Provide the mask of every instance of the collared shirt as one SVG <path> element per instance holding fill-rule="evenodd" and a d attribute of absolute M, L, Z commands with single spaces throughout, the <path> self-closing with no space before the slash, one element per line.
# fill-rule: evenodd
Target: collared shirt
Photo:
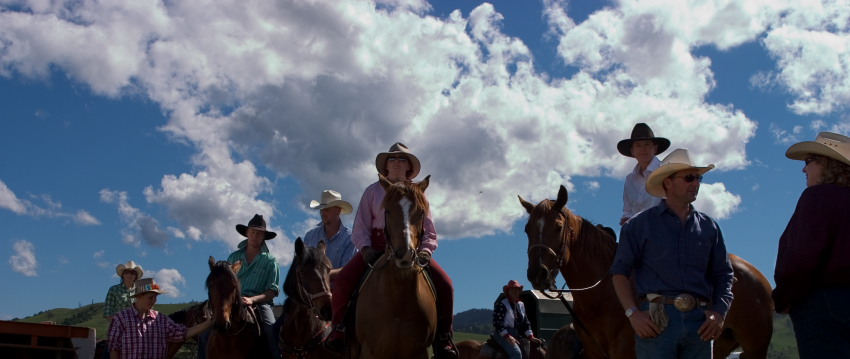
<path fill-rule="evenodd" d="M 655 156 L 645 170 L 641 173 L 639 164 L 635 165 L 634 169 L 626 176 L 623 194 L 623 212 L 622 217 L 630 218 L 643 211 L 659 204 L 661 199 L 651 195 L 646 190 L 646 182 L 652 172 L 660 166 L 661 162 Z"/>
<path fill-rule="evenodd" d="M 375 228 L 383 230 L 385 227 L 385 214 L 382 206 L 385 193 L 385 191 L 379 182 L 376 182 L 367 187 L 362 196 L 355 216 L 352 234 L 352 240 L 356 248 L 359 250 L 366 246 L 371 246 L 371 239 L 372 229 Z M 423 226 L 425 234 L 420 243 L 418 250 L 425 250 L 432 254 L 437 247 L 437 237 L 436 230 L 431 215 L 430 210 L 426 215 Z M 382 251 L 382 248 L 376 250 Z"/>
<path fill-rule="evenodd" d="M 833 184 L 823 184 L 809 187 L 802 192 L 793 215 L 789 221 L 785 230 L 780 238 L 774 276 L 776 287 L 772 292 L 777 311 L 784 312 L 794 305 L 803 302 L 815 289 L 834 287 L 850 288 L 850 188 Z"/>
<path fill-rule="evenodd" d="M 135 300 L 132 296 L 131 289 L 126 288 L 122 282 L 109 288 L 104 304 L 104 317 L 112 316 L 121 311 L 131 307 Z"/>
<path fill-rule="evenodd" d="M 184 341 L 187 333 L 187 327 L 176 323 L 167 316 L 153 310 L 148 311 L 144 316 L 139 315 L 135 308 L 131 308 L 116 313 L 109 328 L 108 341 L 110 350 L 119 350 L 121 359 L 153 359 L 166 358 L 168 341 Z"/>
<path fill-rule="evenodd" d="M 725 316 L 732 301 L 732 284 L 733 272 L 720 228 L 714 220 L 691 207 L 684 224 L 663 200 L 659 205 L 642 212 L 625 224 L 621 230 L 620 240 L 610 273 L 630 276 L 634 270 L 638 297 L 653 293 L 670 296 L 686 292 L 712 301 L 712 310 Z"/>
<path fill-rule="evenodd" d="M 493 317 L 493 325 L 495 333 L 501 336 L 508 334 L 517 335 L 521 333 L 526 337 L 530 337 L 533 333 L 531 329 L 531 325 L 526 313 L 525 307 L 522 301 L 512 304 L 506 296 L 501 301 L 497 301 L 494 306 Z"/>
<path fill-rule="evenodd" d="M 268 290 L 279 293 L 279 266 L 275 258 L 269 251 L 267 246 L 264 242 L 260 252 L 250 264 L 247 260 L 247 245 L 248 239 L 241 242 L 238 246 L 239 249 L 230 254 L 227 261 L 233 263 L 240 261 L 242 262 L 241 268 L 237 274 L 242 288 L 242 296 L 249 297 L 258 295 Z"/>
<path fill-rule="evenodd" d="M 304 243 L 310 247 L 317 247 L 322 240 L 327 244 L 326 253 L 330 260 L 334 269 L 343 267 L 351 258 L 356 252 L 354 245 L 351 239 L 352 230 L 341 223 L 339 230 L 332 238 L 328 239 L 325 232 L 324 224 L 320 222 L 317 226 L 306 233 L 304 237 Z"/>

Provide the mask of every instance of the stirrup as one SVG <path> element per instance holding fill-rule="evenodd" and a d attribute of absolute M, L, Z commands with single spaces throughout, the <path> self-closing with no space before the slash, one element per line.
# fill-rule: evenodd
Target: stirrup
<path fill-rule="evenodd" d="M 459 355 L 458 351 L 453 342 L 451 332 L 447 332 L 439 335 L 435 339 L 433 345 L 433 351 L 436 359 L 457 359 Z"/>

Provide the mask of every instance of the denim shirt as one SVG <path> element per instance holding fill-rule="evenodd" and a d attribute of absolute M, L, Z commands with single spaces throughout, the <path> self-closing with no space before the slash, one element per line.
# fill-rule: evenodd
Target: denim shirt
<path fill-rule="evenodd" d="M 690 206 L 690 211 L 684 224 L 679 218 L 667 205 L 663 200 L 659 205 L 642 212 L 625 224 L 621 231 L 620 240 L 610 273 L 630 276 L 634 270 L 638 297 L 653 293 L 670 296 L 686 292 L 712 301 L 710 309 L 725 316 L 732 301 L 731 293 L 733 273 L 720 228 L 714 220 Z"/>
<path fill-rule="evenodd" d="M 356 252 L 354 245 L 351 239 L 351 229 L 340 223 L 340 229 L 332 238 L 328 239 L 325 232 L 324 224 L 320 222 L 319 224 L 305 234 L 304 241 L 305 245 L 312 247 L 317 247 L 322 240 L 326 243 L 326 254 L 330 260 L 334 269 L 343 267 L 352 257 Z"/>

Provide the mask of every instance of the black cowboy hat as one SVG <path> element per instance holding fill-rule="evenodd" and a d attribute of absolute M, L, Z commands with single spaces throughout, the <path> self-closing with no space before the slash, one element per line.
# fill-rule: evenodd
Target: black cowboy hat
<path fill-rule="evenodd" d="M 237 232 L 243 236 L 247 237 L 246 232 L 248 228 L 254 228 L 265 232 L 265 240 L 272 239 L 276 237 L 276 233 L 266 230 L 266 223 L 262 215 L 255 214 L 253 218 L 249 221 L 247 226 L 242 224 L 237 224 L 235 227 Z"/>
<path fill-rule="evenodd" d="M 631 152 L 632 142 L 640 140 L 652 140 L 657 146 L 656 156 L 669 148 L 671 142 L 667 139 L 662 137 L 655 137 L 653 132 L 647 124 L 643 123 L 639 123 L 634 126 L 631 134 L 631 138 L 620 141 L 617 145 L 617 149 L 623 156 L 634 157 Z"/>

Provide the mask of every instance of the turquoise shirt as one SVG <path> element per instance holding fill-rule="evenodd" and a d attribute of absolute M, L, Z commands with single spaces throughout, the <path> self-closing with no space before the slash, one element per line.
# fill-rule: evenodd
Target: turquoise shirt
<path fill-rule="evenodd" d="M 104 317 L 112 316 L 119 312 L 129 308 L 135 302 L 135 298 L 132 297 L 131 289 L 126 288 L 122 282 L 109 288 L 104 304 Z"/>
<path fill-rule="evenodd" d="M 260 253 L 254 258 L 253 262 L 248 263 L 246 256 L 247 241 L 249 240 L 245 239 L 239 244 L 237 250 L 230 254 L 227 260 L 231 263 L 242 261 L 240 270 L 237 274 L 242 288 L 242 296 L 249 297 L 261 294 L 268 290 L 279 293 L 279 266 L 275 258 L 269 251 L 265 243 L 263 243 Z"/>

